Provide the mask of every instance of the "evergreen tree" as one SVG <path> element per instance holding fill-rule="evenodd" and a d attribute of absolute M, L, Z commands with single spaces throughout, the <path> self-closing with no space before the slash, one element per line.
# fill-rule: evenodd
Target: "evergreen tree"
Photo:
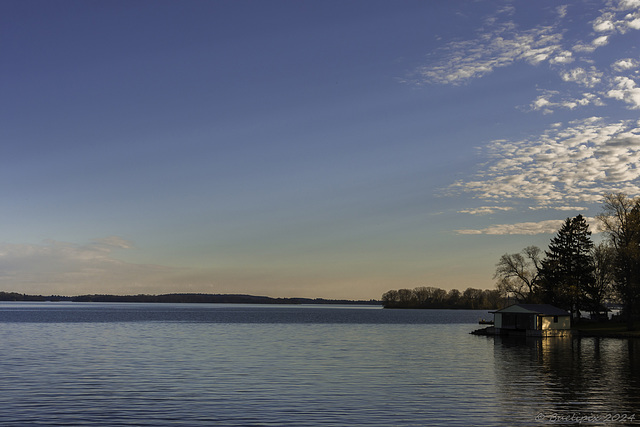
<path fill-rule="evenodd" d="M 585 219 L 581 214 L 573 218 L 567 218 L 563 225 L 549 245 L 549 250 L 545 252 L 547 257 L 542 263 L 542 277 L 541 284 L 543 300 L 571 312 L 573 316 L 578 316 L 580 311 L 584 306 L 584 291 L 590 287 L 594 279 L 593 274 L 593 265 L 591 259 L 591 251 L 593 244 L 590 237 L 591 232 Z"/>

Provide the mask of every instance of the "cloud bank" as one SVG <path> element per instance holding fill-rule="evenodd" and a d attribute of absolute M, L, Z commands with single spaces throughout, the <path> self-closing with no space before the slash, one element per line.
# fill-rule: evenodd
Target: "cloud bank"
<path fill-rule="evenodd" d="M 628 121 L 608 122 L 602 118 L 593 117 L 573 122 L 565 128 L 553 127 L 539 137 L 517 141 L 495 141 L 486 148 L 489 159 L 484 169 L 479 172 L 475 179 L 455 182 L 454 187 L 482 199 L 501 201 L 513 199 L 528 199 L 538 207 L 547 207 L 568 202 L 598 202 L 605 193 L 621 191 L 630 194 L 640 194 L 640 187 L 637 182 L 640 177 L 640 121 Z"/>
<path fill-rule="evenodd" d="M 477 235 L 481 234 L 496 235 L 520 235 L 551 234 L 557 232 L 564 222 L 563 220 L 546 220 L 548 221 L 534 222 L 526 222 L 511 224 L 494 225 L 483 229 L 465 229 L 457 230 L 457 234 L 468 235 Z"/>
<path fill-rule="evenodd" d="M 585 9 L 581 3 L 560 6 L 548 13 L 545 21 L 524 29 L 516 19 L 518 4 L 511 4 L 498 10 L 484 21 L 475 38 L 448 43 L 434 53 L 432 62 L 415 70 L 413 82 L 417 84 L 463 85 L 484 77 L 498 69 L 520 63 L 546 68 L 559 76 L 554 87 L 540 87 L 538 96 L 526 106 L 513 106 L 525 112 L 549 115 L 561 110 L 576 110 L 592 106 L 592 112 L 584 115 L 582 119 L 555 123 L 539 134 L 520 140 L 496 140 L 480 149 L 486 162 L 480 166 L 476 175 L 453 183 L 454 194 L 466 193 L 491 205 L 461 210 L 457 213 L 484 215 L 516 209 L 505 205 L 523 204 L 533 210 L 586 210 L 575 206 L 599 202 L 605 193 L 622 192 L 632 195 L 640 194 L 640 121 L 594 117 L 593 110 L 615 102 L 620 109 L 640 110 L 640 59 L 609 47 L 624 35 L 640 30 L 640 0 L 605 0 L 599 5 Z M 525 234 L 554 233 L 563 221 L 559 219 L 494 226 L 483 229 L 458 230 L 458 234 Z M 595 55 L 606 50 L 607 55 Z"/>
<path fill-rule="evenodd" d="M 481 229 L 466 229 L 456 230 L 457 234 L 466 235 L 526 235 L 549 234 L 556 234 L 563 224 L 565 220 L 547 220 L 538 222 L 524 222 L 512 224 L 505 224 L 493 225 L 489 227 Z M 586 218 L 588 224 L 592 233 L 597 233 L 601 231 L 599 223 L 596 218 Z"/>

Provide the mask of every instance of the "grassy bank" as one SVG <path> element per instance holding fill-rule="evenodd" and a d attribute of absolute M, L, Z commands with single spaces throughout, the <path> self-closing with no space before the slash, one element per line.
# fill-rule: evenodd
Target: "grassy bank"
<path fill-rule="evenodd" d="M 606 337 L 619 338 L 640 338 L 640 321 L 634 323 L 634 330 L 628 330 L 626 323 L 614 322 L 579 322 L 572 327 L 573 331 L 581 336 Z"/>

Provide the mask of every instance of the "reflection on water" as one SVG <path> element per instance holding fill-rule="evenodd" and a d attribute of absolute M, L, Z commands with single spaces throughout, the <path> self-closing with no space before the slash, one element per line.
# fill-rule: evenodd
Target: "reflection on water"
<path fill-rule="evenodd" d="M 134 304 L 5 304 L 0 304 L 0 401 L 2 426 L 47 425 L 129 425 L 320 426 L 525 426 L 545 424 L 536 420 L 537 414 L 634 413 L 640 417 L 639 342 L 626 340 L 568 339 L 509 339 L 469 335 L 486 312 L 446 310 L 389 310 L 355 307 L 309 307 Z"/>
<path fill-rule="evenodd" d="M 543 414 L 547 422 L 561 416 L 596 416 L 599 425 L 607 419 L 612 421 L 626 419 L 627 423 L 635 415 L 635 422 L 639 423 L 640 411 L 640 340 L 631 340 L 596 338 L 552 338 L 544 339 L 495 337 L 494 358 L 497 386 L 497 398 L 504 417 L 514 416 L 522 422 L 533 420 Z"/>

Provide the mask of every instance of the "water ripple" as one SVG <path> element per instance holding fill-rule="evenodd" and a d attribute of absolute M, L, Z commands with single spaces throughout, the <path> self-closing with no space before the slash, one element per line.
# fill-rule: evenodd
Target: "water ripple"
<path fill-rule="evenodd" d="M 370 315 L 387 311 L 354 309 L 350 316 L 364 316 L 351 322 L 335 322 L 338 311 L 324 310 L 330 318 L 318 322 L 277 320 L 241 322 L 177 321 L 167 312 L 169 320 L 89 321 L 34 321 L 0 322 L 0 405 L 4 408 L 2 424 L 10 426 L 35 425 L 191 425 L 310 426 L 536 425 L 534 418 L 539 412 L 632 412 L 640 408 L 639 377 L 640 347 L 636 341 L 586 340 L 513 341 L 468 335 L 474 324 L 442 320 L 443 313 L 430 317 L 440 322 L 425 323 L 426 315 L 418 312 L 410 322 L 407 312 L 400 315 L 403 321 L 372 322 Z M 284 309 L 285 318 L 308 318 L 303 307 Z"/>

